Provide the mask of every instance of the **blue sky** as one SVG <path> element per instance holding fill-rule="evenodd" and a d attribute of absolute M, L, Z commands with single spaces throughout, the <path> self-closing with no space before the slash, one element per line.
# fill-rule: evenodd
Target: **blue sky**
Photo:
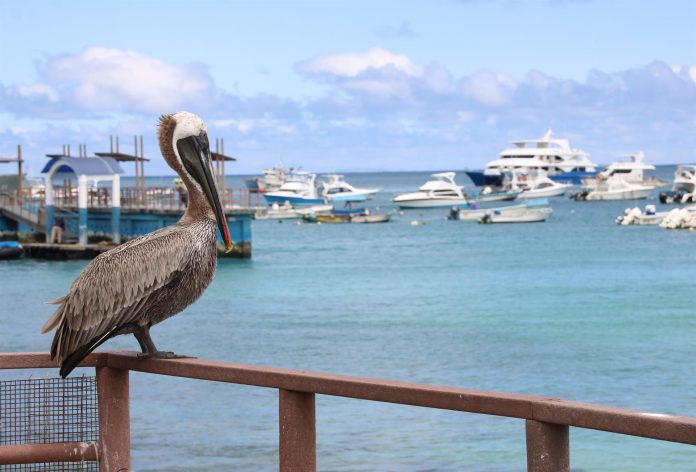
<path fill-rule="evenodd" d="M 498 1 L 435 0 L 430 2 L 292 1 L 227 2 L 220 1 L 14 2 L 3 0 L 0 21 L 0 155 L 11 154 L 21 142 L 33 173 L 37 173 L 46 153 L 59 151 L 62 144 L 86 143 L 90 152 L 108 149 L 108 135 L 117 134 L 124 143 L 132 143 L 132 134 L 143 134 L 151 174 L 167 173 L 154 141 L 156 116 L 184 108 L 199 113 L 208 123 L 211 137 L 225 137 L 226 151 L 240 158 L 232 172 L 255 173 L 282 160 L 287 164 L 319 171 L 443 169 L 477 168 L 494 158 L 511 140 L 540 137 L 548 127 L 602 163 L 642 148 L 653 163 L 696 162 L 696 3 L 689 1 L 502 0 Z"/>

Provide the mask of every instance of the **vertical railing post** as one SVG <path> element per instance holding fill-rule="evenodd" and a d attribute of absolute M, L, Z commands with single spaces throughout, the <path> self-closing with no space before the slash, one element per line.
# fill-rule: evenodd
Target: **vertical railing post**
<path fill-rule="evenodd" d="M 316 433 L 315 410 L 315 394 L 293 391 L 279 389 L 279 446 L 280 472 L 316 472 Z"/>
<path fill-rule="evenodd" d="M 129 374 L 128 370 L 122 370 L 105 367 L 96 367 L 99 417 L 99 439 L 98 458 L 101 472 L 126 472 L 130 470 L 130 425 L 129 402 Z"/>
<path fill-rule="evenodd" d="M 569 427 L 565 425 L 553 424 L 526 419 L 527 472 L 569 472 L 570 468 L 569 449 Z"/>

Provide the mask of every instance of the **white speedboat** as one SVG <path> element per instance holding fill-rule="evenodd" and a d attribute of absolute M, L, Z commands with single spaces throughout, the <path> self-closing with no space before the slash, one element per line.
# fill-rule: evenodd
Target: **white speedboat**
<path fill-rule="evenodd" d="M 529 209 L 532 209 L 548 207 L 548 201 L 542 198 L 541 200 L 529 201 L 523 203 L 501 207 L 489 208 L 481 208 L 477 205 L 473 205 L 468 208 L 463 208 L 458 211 L 453 219 L 458 219 L 462 221 L 477 221 L 487 214 L 491 213 L 499 215 L 505 214 L 506 215 L 522 214 L 527 213 Z"/>
<path fill-rule="evenodd" d="M 598 201 L 605 201 L 645 199 L 650 196 L 654 189 L 654 186 L 628 182 L 621 177 L 615 175 L 605 180 L 598 182 L 595 188 L 578 193 L 573 197 L 577 200 Z"/>
<path fill-rule="evenodd" d="M 453 172 L 440 173 L 432 174 L 431 179 L 428 181 L 416 192 L 396 196 L 393 200 L 400 208 L 434 208 L 458 206 L 463 206 L 469 204 L 463 191 L 463 187 L 457 185 L 454 180 L 456 174 Z"/>
<path fill-rule="evenodd" d="M 696 165 L 678 165 L 675 174 L 671 192 L 661 192 L 659 196 L 661 203 L 692 203 L 696 202 Z"/>
<path fill-rule="evenodd" d="M 334 174 L 330 174 L 326 176 L 328 180 L 321 182 L 321 196 L 330 201 L 358 202 L 367 200 L 371 196 L 379 192 L 379 189 L 373 188 L 374 189 L 356 188 L 345 181 L 342 175 Z"/>
<path fill-rule="evenodd" d="M 318 205 L 326 203 L 324 199 L 318 194 L 315 183 L 316 175 L 311 173 L 303 172 L 295 172 L 287 177 L 286 181 L 277 191 L 264 193 L 264 197 L 269 204 L 277 203 L 281 205 L 287 202 L 293 206 L 304 205 Z"/>
<path fill-rule="evenodd" d="M 479 186 L 500 184 L 505 170 L 544 170 L 553 181 L 580 184 L 582 179 L 596 175 L 596 165 L 588 158 L 588 154 L 580 149 L 571 148 L 568 140 L 553 138 L 550 129 L 541 139 L 526 140 L 513 142 L 513 147 L 503 150 L 498 159 L 489 162 L 483 172 L 466 172 L 475 185 Z"/>
<path fill-rule="evenodd" d="M 564 195 L 567 190 L 573 186 L 573 184 L 556 182 L 550 179 L 544 170 L 536 169 L 520 170 L 512 171 L 510 183 L 511 187 L 521 191 L 520 195 L 516 198 L 523 199 L 550 198 Z"/>
<path fill-rule="evenodd" d="M 502 211 L 498 212 L 489 212 L 479 219 L 479 223 L 489 224 L 494 223 L 523 223 L 542 222 L 547 220 L 553 212 L 552 207 L 542 205 L 540 206 L 534 206 L 515 212 L 506 212 Z"/>

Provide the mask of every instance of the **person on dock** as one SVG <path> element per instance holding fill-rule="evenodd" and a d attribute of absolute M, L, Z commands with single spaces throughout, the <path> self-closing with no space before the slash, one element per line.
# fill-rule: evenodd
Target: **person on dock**
<path fill-rule="evenodd" d="M 49 243 L 56 244 L 61 244 L 63 241 L 63 235 L 65 228 L 65 219 L 59 215 L 55 220 L 55 223 L 52 228 Z"/>
<path fill-rule="evenodd" d="M 188 194 L 185 186 L 181 178 L 174 179 L 175 187 L 179 195 L 180 207 L 182 206 L 184 207 L 188 206 Z"/>

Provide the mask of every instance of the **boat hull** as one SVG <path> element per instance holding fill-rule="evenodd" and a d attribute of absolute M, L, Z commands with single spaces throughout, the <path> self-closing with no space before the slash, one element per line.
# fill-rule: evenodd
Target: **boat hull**
<path fill-rule="evenodd" d="M 584 179 L 597 177 L 596 176 L 598 172 L 583 172 L 578 171 L 574 172 L 565 172 L 547 176 L 552 180 L 559 183 L 567 183 L 575 185 L 581 185 Z"/>
<path fill-rule="evenodd" d="M 273 204 L 273 203 L 284 204 L 286 201 L 293 205 L 319 205 L 325 203 L 324 199 L 318 198 L 311 198 L 294 196 L 282 195 L 276 195 L 265 193 L 264 197 L 268 203 Z"/>
<path fill-rule="evenodd" d="M 552 197 L 563 196 L 566 192 L 573 185 L 565 185 L 561 187 L 553 187 L 545 189 L 524 191 L 517 197 L 520 199 L 550 198 Z"/>
<path fill-rule="evenodd" d="M 588 193 L 585 199 L 588 201 L 606 201 L 629 200 L 633 200 L 644 199 L 648 197 L 652 194 L 653 188 L 649 186 L 649 188 L 615 191 L 592 191 Z"/>
<path fill-rule="evenodd" d="M 350 219 L 350 223 L 366 224 L 385 223 L 391 221 L 391 215 L 387 214 L 381 214 L 377 215 L 364 215 L 352 216 Z"/>
<path fill-rule="evenodd" d="M 478 194 L 473 197 L 468 198 L 470 202 L 483 202 L 506 201 L 510 201 L 514 200 L 519 197 L 523 193 L 520 191 L 508 191 L 504 192 L 496 192 L 488 194 Z"/>
<path fill-rule="evenodd" d="M 416 209 L 439 208 L 444 208 L 456 206 L 468 206 L 468 200 L 465 198 L 449 198 L 435 199 L 437 198 L 398 200 L 398 196 L 394 201 L 401 209 Z"/>
<path fill-rule="evenodd" d="M 497 213 L 489 213 L 483 216 L 479 221 L 479 223 L 489 224 L 494 223 L 524 223 L 543 222 L 547 220 L 554 211 L 550 208 L 538 208 L 534 209 L 525 209 L 524 211 L 495 214 Z"/>

